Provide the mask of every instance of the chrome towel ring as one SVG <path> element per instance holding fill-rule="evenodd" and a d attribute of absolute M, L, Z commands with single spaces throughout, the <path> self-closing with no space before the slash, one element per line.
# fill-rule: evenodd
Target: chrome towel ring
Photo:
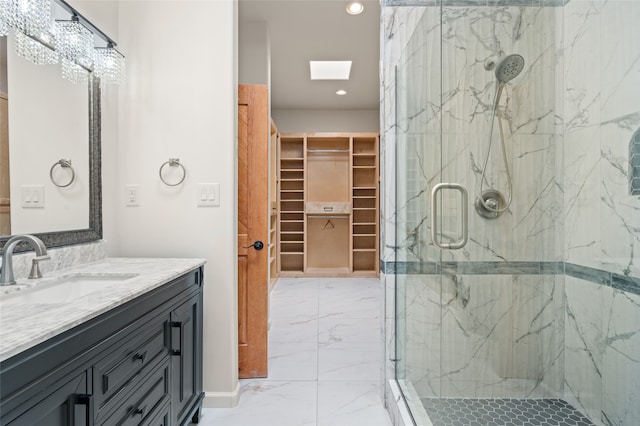
<path fill-rule="evenodd" d="M 60 159 L 58 162 L 54 163 L 50 170 L 50 179 L 55 186 L 62 188 L 70 186 L 75 180 L 75 172 L 72 166 L 70 159 Z M 70 179 L 67 183 L 63 184 L 58 183 L 54 178 L 53 174 L 54 170 L 57 166 L 59 166 L 64 169 L 69 169 L 71 173 Z"/>
<path fill-rule="evenodd" d="M 169 160 L 163 163 L 160 168 L 159 173 L 160 178 L 163 183 L 168 186 L 177 186 L 181 184 L 185 180 L 186 176 L 186 170 L 184 166 L 180 162 L 179 158 L 169 158 Z M 166 181 L 163 175 L 163 170 L 167 165 L 171 167 L 180 167 L 182 170 L 182 178 L 178 182 L 174 183 L 170 183 Z"/>

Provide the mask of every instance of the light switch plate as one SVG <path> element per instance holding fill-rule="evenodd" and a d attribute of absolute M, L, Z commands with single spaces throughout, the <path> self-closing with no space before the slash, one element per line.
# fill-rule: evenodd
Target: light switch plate
<path fill-rule="evenodd" d="M 44 185 L 21 185 L 21 190 L 22 208 L 45 208 L 44 191 Z"/>
<path fill-rule="evenodd" d="M 197 206 L 202 207 L 220 206 L 220 183 L 198 183 L 196 186 L 196 194 Z"/>

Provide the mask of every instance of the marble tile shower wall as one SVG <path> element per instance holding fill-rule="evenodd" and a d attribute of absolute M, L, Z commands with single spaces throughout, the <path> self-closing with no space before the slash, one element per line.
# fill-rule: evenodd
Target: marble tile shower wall
<path fill-rule="evenodd" d="M 401 60 L 401 56 L 415 31 L 424 13 L 424 8 L 388 7 L 382 7 L 380 35 L 382 39 L 380 44 L 382 61 L 380 95 L 381 103 L 380 107 L 381 137 L 380 149 L 381 153 L 381 200 L 381 239 L 382 243 L 381 259 L 385 261 L 394 261 L 396 254 L 396 201 L 396 135 L 397 129 L 396 118 L 396 66 Z"/>
<path fill-rule="evenodd" d="M 562 398 L 564 331 L 563 279 L 552 275 L 538 276 L 521 275 L 517 276 L 476 275 L 446 276 L 441 284 L 438 275 L 406 275 L 398 278 L 399 293 L 402 299 L 398 314 L 406 318 L 398 335 L 399 343 L 404 349 L 400 356 L 398 376 L 413 385 L 419 397 L 538 398 Z"/>
<path fill-rule="evenodd" d="M 430 236 L 429 195 L 432 186 L 440 181 L 461 183 L 469 189 L 471 200 L 477 195 L 485 156 L 487 151 L 495 83 L 494 73 L 485 71 L 482 63 L 491 56 L 517 52 L 525 57 L 528 64 L 520 77 L 508 86 L 499 111 L 505 122 L 508 154 L 512 168 L 515 198 L 509 213 L 494 221 L 489 221 L 471 212 L 469 243 L 463 250 L 444 252 L 444 260 L 509 261 L 562 261 L 562 158 L 563 148 L 556 95 L 562 80 L 556 70 L 559 37 L 554 28 L 560 8 L 480 7 L 443 7 L 441 24 L 440 8 L 427 8 L 420 25 L 406 51 L 404 61 L 398 71 L 398 130 L 397 153 L 402 175 L 396 184 L 396 237 L 399 260 L 435 261 L 442 254 L 432 244 Z M 496 124 L 487 176 L 489 187 L 499 188 L 507 196 L 507 184 L 499 146 L 498 129 Z M 443 212 L 443 229 L 456 229 L 460 211 L 452 208 Z M 456 206 L 455 198 L 442 203 L 446 206 Z M 444 74 L 438 70 L 441 61 Z"/>
<path fill-rule="evenodd" d="M 398 138 L 396 142 L 397 168 L 395 224 L 398 260 L 438 261 L 475 260 L 483 261 L 560 260 L 562 221 L 560 175 L 562 147 L 558 142 L 555 104 L 557 39 L 555 29 L 556 9 L 505 7 L 500 8 L 444 7 L 441 18 L 439 8 L 427 8 L 400 61 L 397 73 Z M 453 272 L 445 274 L 442 286 L 437 276 L 405 276 L 395 284 L 402 288 L 397 317 L 405 318 L 403 334 L 399 338 L 404 349 L 401 375 L 414 386 L 419 396 L 559 397 L 562 387 L 563 338 L 562 289 L 556 288 L 555 276 L 483 275 L 461 275 Z M 515 192 L 520 195 L 509 213 L 497 221 L 488 221 L 474 215 L 470 218 L 470 244 L 460 252 L 442 252 L 434 247 L 430 237 L 428 202 L 431 186 L 440 181 L 460 182 L 469 188 L 473 199 L 480 179 L 482 155 L 486 152 L 495 82 L 494 74 L 483 69 L 483 61 L 493 54 L 521 53 L 529 64 L 518 81 L 509 90 L 500 112 L 510 124 L 507 132 L 510 160 L 514 169 Z M 454 209 L 445 219 L 443 228 L 454 227 L 460 216 Z M 504 178 L 493 171 L 489 181 L 506 189 Z M 495 155 L 490 164 L 500 164 L 500 157 Z M 440 61 L 445 74 L 439 75 Z M 494 154 L 500 154 L 494 141 Z M 517 238 L 503 238 L 515 234 Z"/>
<path fill-rule="evenodd" d="M 564 7 L 565 71 L 564 113 L 565 161 L 564 209 L 565 223 L 565 261 L 640 279 L 640 197 L 629 195 L 628 147 L 630 139 L 640 126 L 640 47 L 637 42 L 640 38 L 640 1 L 571 1 Z M 565 377 L 566 400 L 578 407 L 598 425 L 631 425 L 640 423 L 640 408 L 637 403 L 640 396 L 640 296 L 566 276 Z"/>
<path fill-rule="evenodd" d="M 640 1 L 615 0 L 611 1 L 570 1 L 565 8 L 565 76 L 567 89 L 564 97 L 565 120 L 565 217 L 566 261 L 577 264 L 640 278 L 640 197 L 629 195 L 629 141 L 640 126 L 640 31 Z"/>
<path fill-rule="evenodd" d="M 420 5 L 425 2 L 396 0 L 383 7 L 383 84 L 384 208 L 383 261 L 440 261 L 440 252 L 431 246 L 427 199 L 432 183 L 450 180 L 465 183 L 473 194 L 478 186 L 487 139 L 494 76 L 481 68 L 490 51 L 516 52 L 525 56 L 528 66 L 512 84 L 500 112 L 511 120 L 507 135 L 516 188 L 512 215 L 490 224 L 474 215 L 470 244 L 462 254 L 445 254 L 444 261 L 560 261 L 639 278 L 638 254 L 640 250 L 640 198 L 629 196 L 628 142 L 640 125 L 640 1 L 588 1 L 554 2 L 554 8 L 500 7 L 442 7 L 442 27 L 438 8 L 414 7 L 389 7 L 393 5 Z M 393 328 L 398 318 L 406 318 L 398 337 L 407 357 L 399 365 L 399 376 L 410 380 L 419 394 L 453 396 L 469 390 L 476 396 L 514 395 L 523 397 L 562 396 L 600 425 L 628 425 L 640 422 L 637 384 L 640 380 L 640 299 L 635 295 L 563 274 L 562 268 L 547 276 L 445 274 L 441 291 L 438 275 L 400 275 L 387 278 L 386 326 L 387 359 L 395 358 Z M 494 174 L 488 178 L 504 189 L 504 174 Z M 489 166 L 501 163 L 495 144 Z M 443 360 L 448 348 L 459 348 L 454 357 Z M 387 363 L 387 377 L 393 377 L 393 364 Z M 440 87 L 440 69 L 446 70 Z M 503 231 L 510 237 L 500 241 Z M 398 98 L 397 112 L 392 102 Z"/>
<path fill-rule="evenodd" d="M 565 386 L 565 400 L 589 416 L 596 425 L 637 425 L 640 419 L 640 406 L 636 403 L 640 397 L 640 361 L 637 357 L 640 353 L 640 296 L 598 285 L 571 277 L 566 277 L 566 287 L 565 368 L 564 376 Z"/>
<path fill-rule="evenodd" d="M 396 252 L 396 215 L 396 166 L 395 162 L 396 154 L 396 81 L 395 77 L 396 67 L 424 12 L 424 8 L 390 7 L 382 7 L 381 12 L 381 45 L 380 108 L 381 138 L 380 142 L 381 168 L 381 228 L 381 262 L 395 260 Z M 384 322 L 384 363 L 381 373 L 384 386 L 381 386 L 381 396 L 388 407 L 396 404 L 388 381 L 395 377 L 395 364 L 392 360 L 396 358 L 395 326 L 396 320 L 395 275 L 381 272 L 381 280 L 383 284 Z"/>

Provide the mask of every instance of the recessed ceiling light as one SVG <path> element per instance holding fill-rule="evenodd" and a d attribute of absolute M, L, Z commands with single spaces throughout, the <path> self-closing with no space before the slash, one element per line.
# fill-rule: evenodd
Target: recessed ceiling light
<path fill-rule="evenodd" d="M 352 14 L 350 15 L 355 15 L 359 14 L 363 12 L 364 8 L 363 4 L 357 1 L 352 1 L 354 2 L 349 3 L 346 8 L 347 13 Z"/>
<path fill-rule="evenodd" d="M 348 93 L 345 90 L 341 89 L 337 91 L 336 94 L 340 96 L 346 95 Z"/>
<path fill-rule="evenodd" d="M 348 80 L 349 78 L 352 61 L 310 61 L 310 76 L 311 80 Z"/>

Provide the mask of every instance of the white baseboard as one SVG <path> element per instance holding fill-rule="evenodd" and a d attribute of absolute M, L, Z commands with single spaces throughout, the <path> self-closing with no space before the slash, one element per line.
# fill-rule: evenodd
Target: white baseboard
<path fill-rule="evenodd" d="M 237 406 L 240 394 L 240 385 L 241 384 L 237 383 L 235 389 L 231 392 L 205 392 L 205 396 L 203 402 L 203 408 L 232 408 Z"/>

